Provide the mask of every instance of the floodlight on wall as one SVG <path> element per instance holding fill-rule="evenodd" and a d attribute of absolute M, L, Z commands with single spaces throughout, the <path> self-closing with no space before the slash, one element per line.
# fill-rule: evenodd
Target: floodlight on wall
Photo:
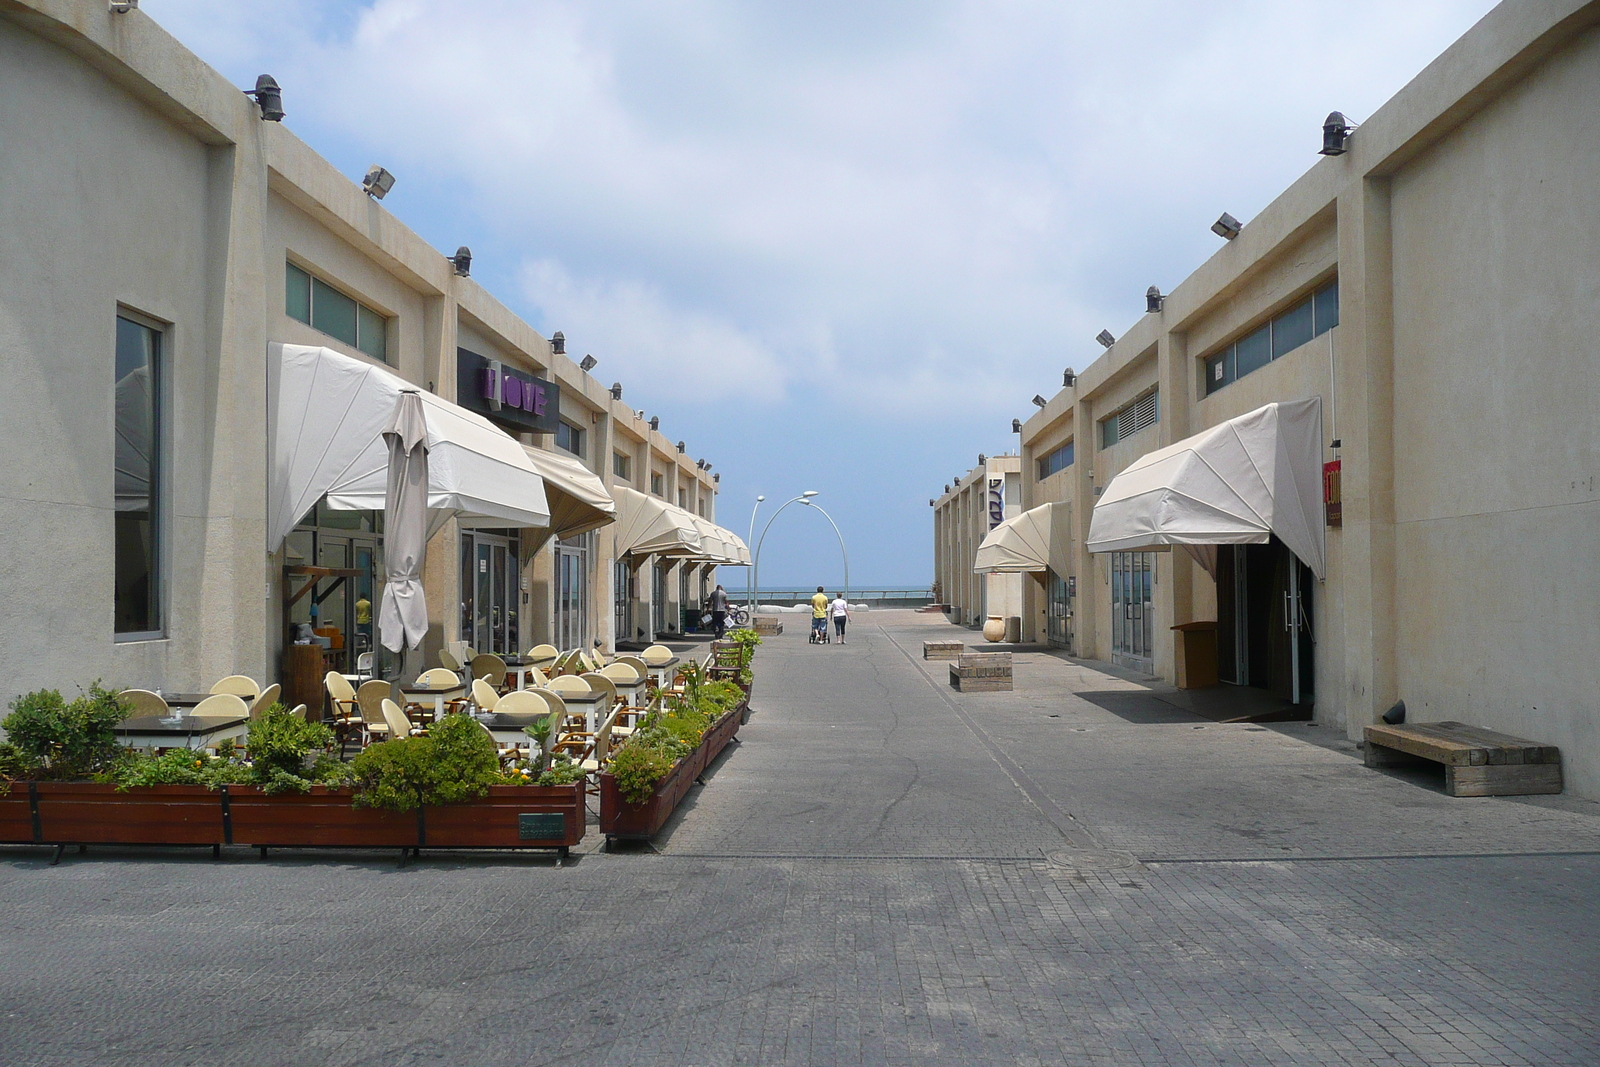
<path fill-rule="evenodd" d="M 286 114 L 283 109 L 281 88 L 272 76 L 264 74 L 257 77 L 255 89 L 242 91 L 247 95 L 254 98 L 260 109 L 260 116 L 263 121 L 281 122 Z"/>
<path fill-rule="evenodd" d="M 936 506 L 936 502 L 934 498 L 930 498 L 929 503 L 930 508 Z"/>
<path fill-rule="evenodd" d="M 1242 230 L 1242 224 L 1229 213 L 1224 212 L 1211 227 L 1212 231 L 1230 241 L 1236 238 Z"/>
<path fill-rule="evenodd" d="M 947 483 L 943 487 L 943 492 L 946 496 L 951 492 L 951 486 Z"/>
<path fill-rule="evenodd" d="M 586 372 L 592 371 L 598 362 L 591 354 L 586 354 L 583 360 L 580 361 L 580 369 Z"/>
<path fill-rule="evenodd" d="M 139 0 L 109 0 L 109 9 L 112 13 L 121 14 L 125 14 L 132 10 L 137 10 L 139 5 Z"/>
<path fill-rule="evenodd" d="M 679 454 L 684 454 L 686 451 L 686 445 L 684 441 L 680 440 L 676 445 L 676 449 Z"/>
<path fill-rule="evenodd" d="M 1064 370 L 1063 379 L 1063 388 L 1069 388 L 1075 386 L 1076 376 L 1073 368 L 1069 367 Z"/>
<path fill-rule="evenodd" d="M 660 422 L 659 416 L 652 416 L 649 420 L 649 426 L 652 431 L 658 431 Z"/>
<path fill-rule="evenodd" d="M 712 469 L 712 464 L 706 462 L 704 469 L 709 473 Z"/>
<path fill-rule="evenodd" d="M 1116 338 L 1107 330 L 1104 329 L 1097 334 L 1095 340 L 1105 348 L 1109 349 L 1115 344 Z"/>
<path fill-rule="evenodd" d="M 469 277 L 472 258 L 472 254 L 470 248 L 466 246 L 459 246 L 454 256 L 448 257 L 453 266 L 455 276 Z"/>
<path fill-rule="evenodd" d="M 981 466 L 985 463 L 987 458 L 985 454 L 979 453 L 978 456 L 977 465 Z"/>
<path fill-rule="evenodd" d="M 619 401 L 622 399 L 623 392 L 621 382 L 614 382 L 610 389 L 610 394 L 613 399 Z"/>
<path fill-rule="evenodd" d="M 1011 424 L 1011 433 L 1022 433 L 1022 424 L 1020 418 L 1013 418 Z"/>
<path fill-rule="evenodd" d="M 1147 305 L 1147 313 L 1156 313 L 1163 310 L 1165 298 L 1157 286 L 1152 285 L 1148 288 L 1146 293 Z"/>
<path fill-rule="evenodd" d="M 363 179 L 362 186 L 367 195 L 373 199 L 381 201 L 395 185 L 395 176 L 377 164 L 373 164 Z"/>
<path fill-rule="evenodd" d="M 1046 399 L 1041 395 L 1036 394 L 1032 399 L 1032 403 L 1041 408 L 1045 407 L 1048 403 Z"/>
<path fill-rule="evenodd" d="M 1335 111 L 1328 115 L 1323 126 L 1323 146 L 1318 154 L 1329 156 L 1343 155 L 1347 150 L 1346 142 L 1351 132 L 1356 128 L 1349 124 L 1341 112 Z"/>
<path fill-rule="evenodd" d="M 550 340 L 553 353 L 558 354 L 565 354 L 565 342 L 564 333 L 558 330 L 552 336 Z"/>
<path fill-rule="evenodd" d="M 701 470 L 705 470 L 705 462 L 702 457 L 701 459 L 697 459 L 696 464 L 697 468 Z"/>
<path fill-rule="evenodd" d="M 720 484 L 720 473 L 718 473 L 713 475 L 713 482 Z"/>

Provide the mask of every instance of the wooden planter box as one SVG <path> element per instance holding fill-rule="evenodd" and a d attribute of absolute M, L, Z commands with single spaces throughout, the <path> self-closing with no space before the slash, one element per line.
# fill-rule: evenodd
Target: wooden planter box
<path fill-rule="evenodd" d="M 981 653 L 963 652 L 949 666 L 949 678 L 951 686 L 961 692 L 982 692 L 1009 691 L 1013 690 L 1012 657 L 1011 652 Z"/>
<path fill-rule="evenodd" d="M 640 804 L 632 804 L 622 798 L 613 775 L 603 772 L 599 775 L 600 789 L 600 829 L 608 841 L 649 839 L 658 832 L 705 769 L 735 737 L 748 705 L 742 704 L 721 717 L 709 728 L 696 749 L 679 761 L 657 785 L 650 798 Z"/>
<path fill-rule="evenodd" d="M 9 794 L 0 798 L 0 843 L 188 845 L 214 846 L 237 844 L 259 847 L 456 848 L 568 848 L 582 840 L 586 821 L 582 782 L 561 786 L 492 786 L 487 796 L 458 804 L 430 807 L 406 813 L 353 807 L 351 789 L 316 786 L 308 793 L 268 795 L 255 786 L 232 786 L 217 790 L 195 785 L 141 787 L 119 793 L 111 784 L 13 782 Z"/>

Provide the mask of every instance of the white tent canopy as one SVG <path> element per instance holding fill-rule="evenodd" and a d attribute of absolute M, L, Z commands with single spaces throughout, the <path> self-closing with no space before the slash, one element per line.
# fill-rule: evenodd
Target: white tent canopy
<path fill-rule="evenodd" d="M 598 476 L 575 457 L 524 445 L 527 456 L 544 481 L 551 518 L 549 528 L 531 536 L 524 535 L 524 547 L 529 554 L 538 550 L 549 537 L 569 538 L 601 527 L 616 521 L 616 504 Z"/>
<path fill-rule="evenodd" d="M 1320 398 L 1269 404 L 1138 459 L 1113 479 L 1093 509 L 1087 546 L 1091 552 L 1130 551 L 1165 545 L 1193 546 L 1264 543 L 1274 534 L 1321 579 L 1325 571 L 1325 530 L 1322 497 L 1322 431 Z"/>
<path fill-rule="evenodd" d="M 1035 573 L 1049 570 L 1062 577 L 1072 574 L 1070 550 L 1070 503 L 1046 503 L 1003 522 L 990 531 L 978 548 L 973 569 L 975 573 Z"/>
<path fill-rule="evenodd" d="M 273 552 L 319 499 L 327 495 L 331 507 L 342 510 L 381 510 L 385 506 L 389 454 L 382 435 L 392 417 L 401 391 L 417 391 L 423 405 L 429 460 L 430 535 L 451 516 L 469 525 L 548 526 L 551 519 L 542 479 L 519 442 L 478 415 L 422 390 L 387 370 L 325 348 L 274 343 L 269 346 L 269 389 L 270 469 L 268 495 L 267 548 Z"/>
<path fill-rule="evenodd" d="M 691 556 L 699 555 L 702 550 L 702 538 L 689 513 L 660 499 L 627 487 L 613 486 L 612 493 L 616 506 L 615 552 L 619 557 L 630 553 L 637 556 L 656 554 Z"/>

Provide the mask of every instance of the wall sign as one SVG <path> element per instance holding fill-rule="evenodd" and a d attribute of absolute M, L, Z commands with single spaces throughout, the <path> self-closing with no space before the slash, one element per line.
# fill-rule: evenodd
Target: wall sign
<path fill-rule="evenodd" d="M 488 418 L 511 432 L 555 433 L 559 422 L 560 389 L 556 383 L 507 367 L 499 362 L 458 347 L 457 354 L 457 403 Z"/>
<path fill-rule="evenodd" d="M 989 478 L 988 485 L 989 530 L 993 530 L 1004 521 L 1004 478 Z"/>
<path fill-rule="evenodd" d="M 1342 528 L 1341 480 L 1342 460 L 1333 460 L 1323 464 L 1324 500 L 1326 511 L 1326 525 L 1331 528 Z"/>

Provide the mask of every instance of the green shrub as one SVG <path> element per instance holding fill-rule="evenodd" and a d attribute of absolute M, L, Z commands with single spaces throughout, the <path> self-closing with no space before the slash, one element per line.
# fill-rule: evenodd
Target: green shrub
<path fill-rule="evenodd" d="M 386 741 L 368 747 L 349 766 L 357 791 L 355 805 L 408 812 L 420 805 L 450 804 L 485 795 L 489 786 L 504 782 L 494 740 L 468 715 L 451 715 L 432 725 L 427 735 Z"/>
<path fill-rule="evenodd" d="M 96 682 L 69 704 L 56 690 L 41 690 L 23 695 L 10 703 L 11 712 L 0 725 L 20 757 L 23 775 L 54 778 L 86 777 L 113 764 L 122 752 L 113 728 L 129 715 L 129 708 L 115 692 L 103 688 Z"/>
<path fill-rule="evenodd" d="M 677 760 L 654 746 L 638 742 L 638 734 L 611 759 L 609 770 L 615 778 L 619 793 L 628 803 L 639 804 L 648 800 L 658 782 L 667 776 Z"/>
<path fill-rule="evenodd" d="M 321 722 L 310 722 L 293 715 L 280 703 L 274 703 L 260 716 L 250 721 L 247 743 L 250 763 L 254 768 L 256 778 L 268 792 L 307 791 L 314 780 L 307 774 L 307 758 L 315 753 L 320 754 L 335 742 L 335 733 Z M 298 779 L 301 785 L 287 780 Z"/>

